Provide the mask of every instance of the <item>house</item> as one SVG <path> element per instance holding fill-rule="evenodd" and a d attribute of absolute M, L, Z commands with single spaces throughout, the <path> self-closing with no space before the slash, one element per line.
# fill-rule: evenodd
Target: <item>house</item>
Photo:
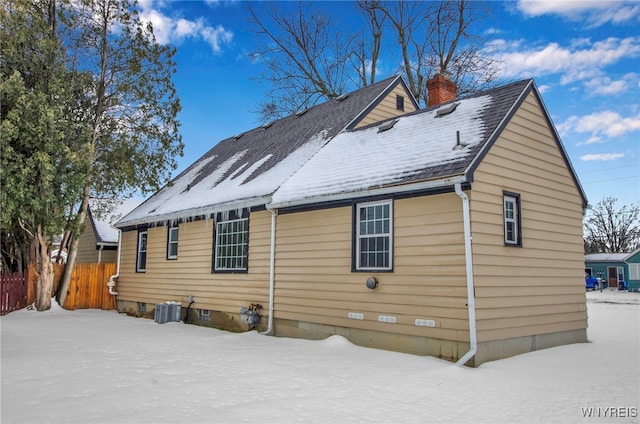
<path fill-rule="evenodd" d="M 115 225 L 123 231 L 117 302 L 119 311 L 149 314 L 156 303 L 175 300 L 193 309 L 188 321 L 239 331 L 248 329 L 245 313 L 252 308 L 262 316 L 256 328 L 272 335 L 318 339 L 339 333 L 359 345 L 438 357 L 475 366 L 484 362 L 547 347 L 586 341 L 587 318 L 583 274 L 582 216 L 587 200 L 533 80 L 523 80 L 465 98 L 456 98 L 456 85 L 438 74 L 428 82 L 429 107 L 419 111 L 402 78 L 389 79 L 223 141 Z"/>
<path fill-rule="evenodd" d="M 80 235 L 76 260 L 77 263 L 96 263 L 111 262 L 115 263 L 117 260 L 117 255 L 119 231 L 113 225 L 116 221 L 128 213 L 141 203 L 138 199 L 130 199 L 123 201 L 109 201 L 94 198 L 89 201 L 88 215 L 84 225 L 84 229 Z M 64 255 L 66 262 L 66 252 Z"/>
<path fill-rule="evenodd" d="M 630 291 L 640 291 L 640 248 L 630 253 L 597 253 L 585 255 L 585 273 L 592 276 L 601 278 L 606 282 L 608 287 L 619 287 L 621 281 L 626 281 L 626 288 Z"/>

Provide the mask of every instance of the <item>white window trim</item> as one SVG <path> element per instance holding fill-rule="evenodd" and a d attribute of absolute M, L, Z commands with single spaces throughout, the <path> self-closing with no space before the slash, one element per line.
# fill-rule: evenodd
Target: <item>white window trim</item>
<path fill-rule="evenodd" d="M 504 244 L 511 246 L 521 246 L 520 224 L 519 226 L 520 215 L 519 217 L 520 211 L 519 199 L 516 195 L 504 193 L 503 196 L 503 216 L 504 238 Z M 507 209 L 507 202 L 513 203 L 513 210 L 514 214 L 513 218 L 508 218 L 506 213 Z M 514 240 L 508 239 L 508 233 L 507 229 L 508 223 L 512 223 L 514 230 Z"/>
<path fill-rule="evenodd" d="M 140 231 L 138 234 L 137 248 L 136 263 L 136 272 L 146 272 L 146 264 L 148 257 L 148 231 Z M 144 267 L 140 267 L 140 255 L 143 251 L 145 254 L 145 260 Z M 143 235 L 146 239 L 145 248 L 144 252 L 141 248 L 141 242 Z"/>
<path fill-rule="evenodd" d="M 211 321 L 211 311 L 208 309 L 199 309 L 198 312 L 198 319 L 201 321 Z"/>
<path fill-rule="evenodd" d="M 169 227 L 168 231 L 167 246 L 167 259 L 177 259 L 178 257 L 177 251 L 178 252 L 177 246 L 178 248 L 179 227 L 177 226 L 172 226 L 174 227 Z M 175 243 L 176 249 L 176 254 L 174 255 L 170 254 L 171 250 L 171 245 Z M 172 233 L 175 229 L 176 234 L 177 232 L 175 241 L 172 241 L 172 236 L 171 238 Z"/>
<path fill-rule="evenodd" d="M 355 267 L 356 271 L 389 271 L 393 270 L 393 229 L 394 225 L 393 208 L 393 200 L 386 200 L 382 201 L 359 203 L 356 205 L 355 226 Z M 388 237 L 389 241 L 388 262 L 388 267 L 365 267 L 361 265 L 361 256 L 360 239 L 368 236 L 361 236 L 360 231 L 360 211 L 361 209 L 381 205 L 389 205 L 389 232 L 376 234 L 377 237 L 384 236 Z"/>
<path fill-rule="evenodd" d="M 214 246 L 214 271 L 227 272 L 244 272 L 248 270 L 248 239 L 249 233 L 248 224 L 249 218 L 240 218 L 231 220 L 216 222 L 216 228 Z M 220 229 L 219 231 L 221 225 L 241 221 L 247 221 L 247 246 L 246 250 L 245 255 L 241 256 L 246 258 L 245 260 L 246 266 L 244 267 L 229 268 L 225 267 L 219 267 L 218 264 L 219 257 L 218 254 L 219 253 L 218 249 L 219 245 L 218 243 L 220 234 Z"/>
<path fill-rule="evenodd" d="M 640 280 L 640 264 L 629 263 L 629 279 L 632 280 Z"/>

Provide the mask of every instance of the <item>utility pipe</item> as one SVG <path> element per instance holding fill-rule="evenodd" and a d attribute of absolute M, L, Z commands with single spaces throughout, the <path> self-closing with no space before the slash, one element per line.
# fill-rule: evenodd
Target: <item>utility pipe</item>
<path fill-rule="evenodd" d="M 107 283 L 106 283 L 108 287 L 110 295 L 117 296 L 118 292 L 113 290 L 116 284 L 115 279 L 119 277 L 120 265 L 122 248 L 121 250 L 122 230 L 118 229 L 118 244 L 117 265 L 116 274 L 111 275 Z"/>
<path fill-rule="evenodd" d="M 465 252 L 467 292 L 468 317 L 470 338 L 470 350 L 455 363 L 461 367 L 477 353 L 477 335 L 476 326 L 475 303 L 475 294 L 473 272 L 472 241 L 470 221 L 469 200 L 468 196 L 462 191 L 461 183 L 455 183 L 455 193 L 462 199 L 463 211 L 463 224 L 464 230 Z"/>
<path fill-rule="evenodd" d="M 272 209 L 267 206 L 267 208 L 271 213 L 271 224 L 270 247 L 270 258 L 269 281 L 269 310 L 268 327 L 266 331 L 260 334 L 269 335 L 273 335 L 274 296 L 275 282 L 275 256 L 276 234 L 276 219 L 278 211 L 277 209 Z"/>

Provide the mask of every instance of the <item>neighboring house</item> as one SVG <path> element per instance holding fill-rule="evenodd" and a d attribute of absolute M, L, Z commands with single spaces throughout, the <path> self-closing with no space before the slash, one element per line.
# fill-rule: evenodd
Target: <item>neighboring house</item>
<path fill-rule="evenodd" d="M 119 231 L 113 224 L 140 204 L 141 202 L 135 199 L 130 199 L 123 201 L 116 201 L 115 205 L 103 206 L 99 205 L 105 201 L 98 199 L 91 199 L 89 203 L 88 215 L 84 225 L 84 229 L 80 236 L 76 261 L 78 263 L 92 263 L 117 262 L 117 255 Z M 102 212 L 106 209 L 110 212 Z"/>
<path fill-rule="evenodd" d="M 601 278 L 606 281 L 608 287 L 619 287 L 620 282 L 624 280 L 629 291 L 640 291 L 640 249 L 630 253 L 597 253 L 585 255 L 585 273 L 592 276 Z"/>
<path fill-rule="evenodd" d="M 583 267 L 582 217 L 587 201 L 533 80 L 524 80 L 456 101 L 455 84 L 438 75 L 428 82 L 430 107 L 415 112 L 415 103 L 401 77 L 387 80 L 221 142 L 179 176 L 116 224 L 123 232 L 117 303 L 119 310 L 133 313 L 150 312 L 154 304 L 167 301 L 193 302 L 191 320 L 233 330 L 248 328 L 241 311 L 260 303 L 262 319 L 257 328 L 278 336 L 321 338 L 337 333 L 360 345 L 439 357 L 472 365 L 546 347 L 586 341 L 587 319 Z"/>

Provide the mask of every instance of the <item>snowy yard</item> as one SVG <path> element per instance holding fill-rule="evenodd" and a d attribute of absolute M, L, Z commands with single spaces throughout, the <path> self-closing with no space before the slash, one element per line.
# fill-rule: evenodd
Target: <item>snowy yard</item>
<path fill-rule="evenodd" d="M 640 293 L 608 291 L 587 293 L 590 343 L 558 347 L 483 364 L 478 369 L 462 368 L 438 359 L 356 347 L 337 335 L 322 341 L 312 341 L 269 337 L 254 333 L 235 334 L 179 323 L 160 324 L 111 312 L 89 310 L 69 312 L 56 308 L 44 313 L 22 310 L 0 318 L 1 338 L 1 423 L 211 423 L 264 422 L 341 423 L 372 422 L 395 423 L 550 423 L 639 423 L 640 391 Z M 600 418 L 584 418 L 587 413 L 600 414 Z"/>

